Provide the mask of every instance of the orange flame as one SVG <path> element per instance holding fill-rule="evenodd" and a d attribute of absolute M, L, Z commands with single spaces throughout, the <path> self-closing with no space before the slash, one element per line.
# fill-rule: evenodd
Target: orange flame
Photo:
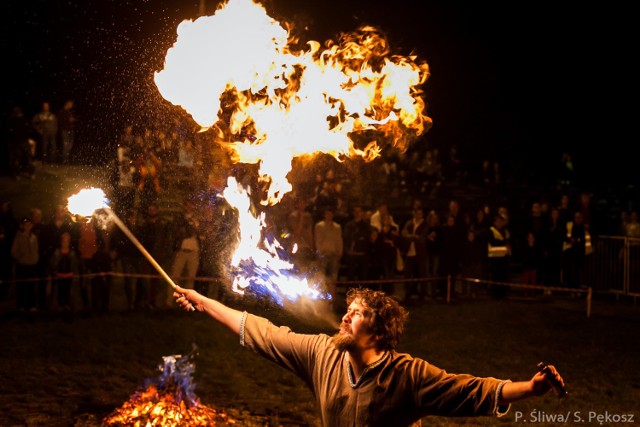
<path fill-rule="evenodd" d="M 158 390 L 157 386 L 151 385 L 145 390 L 135 394 L 119 408 L 115 410 L 103 420 L 103 426 L 200 426 L 204 427 L 235 424 L 237 422 L 225 412 L 201 404 L 188 408 L 183 400 L 179 402 L 172 393 Z"/>
<path fill-rule="evenodd" d="M 326 42 L 323 50 L 320 43 L 313 41 L 307 43 L 307 50 L 295 50 L 291 47 L 296 40 L 259 5 L 250 0 L 230 0 L 212 16 L 202 17 L 194 21 L 183 21 L 178 28 L 178 39 L 165 57 L 165 68 L 155 74 L 155 83 L 165 99 L 184 108 L 204 128 L 215 126 L 219 133 L 219 142 L 231 149 L 234 160 L 243 163 L 259 163 L 260 179 L 267 184 L 264 204 L 276 204 L 292 188 L 287 179 L 294 158 L 315 153 L 327 153 L 338 159 L 355 156 L 370 160 L 378 156 L 381 144 L 392 144 L 404 152 L 410 142 L 430 127 L 431 119 L 424 113 L 425 105 L 420 87 L 429 77 L 428 65 L 413 56 L 392 55 L 385 37 L 373 27 L 364 27 L 351 34 L 343 34 L 335 41 Z"/>

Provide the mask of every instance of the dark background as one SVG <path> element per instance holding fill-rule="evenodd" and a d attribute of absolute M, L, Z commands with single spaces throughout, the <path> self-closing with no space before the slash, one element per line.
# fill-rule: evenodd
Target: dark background
<path fill-rule="evenodd" d="M 368 23 L 385 31 L 393 48 L 403 54 L 415 53 L 430 64 L 431 76 L 424 88 L 433 127 L 423 139 L 445 151 L 454 143 L 460 147 L 462 155 L 471 161 L 482 156 L 504 161 L 507 170 L 542 175 L 556 167 L 563 152 L 572 153 L 577 169 L 590 180 L 588 185 L 603 184 L 623 187 L 637 182 L 630 128 L 633 106 L 631 78 L 633 60 L 631 10 L 614 4 L 588 5 L 576 2 L 436 2 L 431 1 L 275 0 L 263 2 L 271 17 L 296 23 L 303 38 L 323 41 Z M 162 69 L 166 50 L 174 43 L 179 22 L 198 17 L 200 3 L 195 0 L 114 0 L 24 1 L 10 0 L 2 3 L 2 54 L 4 65 L 3 111 L 7 113 L 13 105 L 21 105 L 28 115 L 34 114 L 43 100 L 50 100 L 55 111 L 67 97 L 75 100 L 80 120 L 75 157 L 84 161 L 100 161 L 112 157 L 114 142 L 124 122 L 163 118 L 170 106 L 159 95 L 152 80 L 153 72 Z M 214 12 L 219 2 L 205 1 L 207 15 Z M 229 36 L 242 37 L 242 27 Z"/>

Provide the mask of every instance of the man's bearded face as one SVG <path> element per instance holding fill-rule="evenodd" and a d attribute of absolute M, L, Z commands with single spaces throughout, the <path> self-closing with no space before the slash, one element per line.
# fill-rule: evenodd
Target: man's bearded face
<path fill-rule="evenodd" d="M 352 333 L 351 327 L 343 322 L 342 323 L 340 329 L 337 333 L 332 336 L 332 341 L 338 350 L 342 351 L 346 351 L 355 350 L 356 346 L 356 341 Z"/>

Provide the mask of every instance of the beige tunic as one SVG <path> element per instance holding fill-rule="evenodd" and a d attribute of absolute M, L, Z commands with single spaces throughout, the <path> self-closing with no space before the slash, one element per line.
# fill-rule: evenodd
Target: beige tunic
<path fill-rule="evenodd" d="M 465 374 L 450 374 L 421 359 L 393 351 L 388 353 L 381 362 L 367 369 L 354 385 L 350 379 L 351 369 L 345 352 L 337 350 L 327 334 L 296 334 L 286 327 L 278 327 L 265 319 L 244 312 L 240 335 L 242 345 L 298 375 L 310 388 L 319 402 L 323 426 L 419 426 L 421 418 L 428 415 L 453 416 L 504 415 L 509 407 L 497 407 L 498 391 L 506 381 L 493 378 L 480 378 Z"/>

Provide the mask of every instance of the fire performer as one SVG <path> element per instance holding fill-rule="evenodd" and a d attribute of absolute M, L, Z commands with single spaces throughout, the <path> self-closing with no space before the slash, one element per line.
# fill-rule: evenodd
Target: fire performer
<path fill-rule="evenodd" d="M 397 301 L 383 292 L 360 288 L 351 288 L 347 294 L 347 311 L 342 320 L 339 331 L 331 337 L 324 334 L 311 335 L 293 333 L 288 327 L 277 327 L 266 319 L 233 309 L 215 300 L 202 296 L 193 290 L 177 287 L 174 296 L 181 307 L 206 313 L 238 335 L 242 345 L 296 374 L 309 385 L 319 404 L 323 426 L 420 426 L 422 418 L 429 415 L 460 416 L 505 415 L 509 409 L 511 402 L 545 394 L 552 388 L 564 388 L 564 381 L 555 368 L 549 364 L 529 380 L 516 382 L 489 377 L 483 378 L 465 374 L 451 374 L 423 360 L 395 350 L 403 332 L 408 313 Z"/>

